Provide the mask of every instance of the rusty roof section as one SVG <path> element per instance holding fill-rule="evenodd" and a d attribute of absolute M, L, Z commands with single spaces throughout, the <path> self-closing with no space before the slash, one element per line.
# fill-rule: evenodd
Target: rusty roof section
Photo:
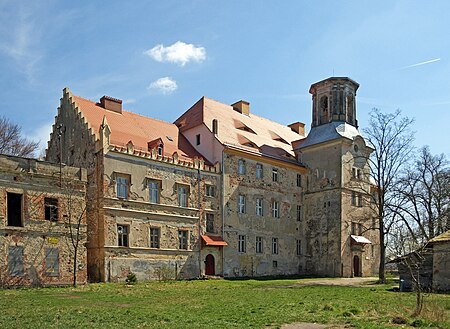
<path fill-rule="evenodd" d="M 181 131 L 185 131 L 202 124 L 206 125 L 212 132 L 212 123 L 214 119 L 218 121 L 218 130 L 217 139 L 224 145 L 234 145 L 255 152 L 282 159 L 286 158 L 292 161 L 292 157 L 296 157 L 292 145 L 293 142 L 305 137 L 293 131 L 289 127 L 256 115 L 250 112 L 247 116 L 238 112 L 231 106 L 206 97 L 203 97 L 175 121 Z"/>
<path fill-rule="evenodd" d="M 447 231 L 435 237 L 428 241 L 428 244 L 430 244 L 446 242 L 450 241 L 450 230 Z"/>
<path fill-rule="evenodd" d="M 135 149 L 141 151 L 148 152 L 148 143 L 159 138 L 163 141 L 164 147 L 164 154 L 168 155 L 172 155 L 176 152 L 180 158 L 191 160 L 195 157 L 203 157 L 192 146 L 185 137 L 181 135 L 178 127 L 174 124 L 160 120 L 155 119 L 124 110 L 120 113 L 103 108 L 99 103 L 71 94 L 73 100 L 86 119 L 93 131 L 98 141 L 99 137 L 99 130 L 105 116 L 111 132 L 110 139 L 110 144 L 116 146 L 125 147 L 131 141 Z"/>

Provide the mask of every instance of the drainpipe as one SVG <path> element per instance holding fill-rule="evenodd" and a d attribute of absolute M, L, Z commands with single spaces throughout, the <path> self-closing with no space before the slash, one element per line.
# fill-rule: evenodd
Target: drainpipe
<path fill-rule="evenodd" d="M 199 253 L 198 258 L 199 274 L 199 278 L 200 278 L 202 274 L 201 261 L 201 219 L 202 215 L 201 210 L 201 190 L 200 186 L 201 178 L 200 167 L 200 163 L 198 164 L 197 173 L 197 180 L 198 200 L 198 210 L 199 214 L 198 225 L 198 251 Z"/>
<path fill-rule="evenodd" d="M 225 213 L 225 206 L 224 202 L 225 200 L 224 196 L 225 190 L 224 178 L 225 176 L 224 155 L 224 150 L 225 148 L 222 149 L 221 170 L 222 170 L 221 177 L 222 192 L 221 194 L 222 214 L 222 240 L 225 241 L 224 238 L 224 231 L 225 223 L 224 225 Z M 224 276 L 224 269 L 225 261 L 224 248 L 226 247 L 222 247 L 222 276 Z"/>

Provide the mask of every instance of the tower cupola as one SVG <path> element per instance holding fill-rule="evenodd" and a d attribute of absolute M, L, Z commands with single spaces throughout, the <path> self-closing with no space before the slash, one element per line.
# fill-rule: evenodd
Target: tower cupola
<path fill-rule="evenodd" d="M 338 121 L 345 122 L 357 128 L 358 128 L 358 125 L 356 117 L 356 92 L 360 84 L 346 77 L 332 77 L 313 84 L 312 84 L 309 91 L 312 95 L 312 123 L 311 127 L 314 127 L 329 123 Z"/>

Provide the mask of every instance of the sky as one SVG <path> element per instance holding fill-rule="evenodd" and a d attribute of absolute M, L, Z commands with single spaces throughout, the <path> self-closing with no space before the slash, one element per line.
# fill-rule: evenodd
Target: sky
<path fill-rule="evenodd" d="M 172 122 L 204 95 L 229 105 L 242 99 L 250 102 L 250 112 L 286 125 L 298 121 L 305 122 L 308 131 L 311 124 L 311 104 L 310 85 L 332 76 L 346 76 L 361 84 L 357 94 L 357 112 L 360 128 L 367 127 L 370 112 L 374 107 L 388 113 L 400 109 L 403 115 L 415 119 L 416 148 L 429 144 L 432 154 L 445 153 L 450 159 L 450 18 L 450 0 L 313 1 L 272 1 L 264 0 L 244 1 L 138 1 L 38 1 L 0 0 L 0 114 L 21 125 L 25 135 L 40 141 L 44 149 L 48 139 L 63 89 L 68 86 L 73 94 L 97 101 L 104 95 L 122 99 L 125 110 Z"/>

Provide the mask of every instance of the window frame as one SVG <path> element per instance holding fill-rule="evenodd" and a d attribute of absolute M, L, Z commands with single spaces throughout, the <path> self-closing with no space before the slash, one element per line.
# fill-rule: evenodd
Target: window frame
<path fill-rule="evenodd" d="M 117 245 L 120 247 L 129 247 L 129 241 L 130 229 L 130 225 L 124 224 L 117 224 L 117 237 L 118 241 Z M 121 232 L 119 232 L 119 227 L 122 227 Z"/>
<path fill-rule="evenodd" d="M 275 182 L 279 182 L 279 172 L 277 168 L 272 168 L 272 181 Z"/>
<path fill-rule="evenodd" d="M 53 222 L 57 222 L 59 218 L 58 215 L 58 198 L 44 197 L 44 219 Z"/>
<path fill-rule="evenodd" d="M 147 181 L 148 198 L 148 202 L 156 204 L 159 204 L 160 202 L 161 181 L 156 179 L 148 178 Z M 154 200 L 152 200 L 152 191 L 155 192 L 156 192 L 156 201 Z M 153 184 L 157 185 L 156 186 L 156 188 L 152 187 Z"/>
<path fill-rule="evenodd" d="M 276 255 L 279 254 L 279 251 L 278 238 L 274 237 L 272 237 L 272 254 Z"/>
<path fill-rule="evenodd" d="M 255 253 L 260 254 L 264 253 L 263 252 L 263 237 L 259 236 L 256 236 L 255 241 Z"/>
<path fill-rule="evenodd" d="M 246 235 L 238 235 L 238 252 L 241 253 L 246 253 Z"/>
<path fill-rule="evenodd" d="M 296 220 L 300 222 L 302 219 L 302 205 L 300 205 L 298 204 L 296 208 Z"/>
<path fill-rule="evenodd" d="M 264 202 L 262 197 L 257 197 L 255 200 L 255 215 L 259 217 L 263 217 L 264 215 L 264 205 L 263 207 Z"/>
<path fill-rule="evenodd" d="M 209 184 L 205 184 L 205 196 L 208 197 L 215 197 L 216 192 L 215 185 Z"/>
<path fill-rule="evenodd" d="M 24 227 L 24 197 L 23 193 L 18 193 L 6 191 L 6 205 L 7 209 L 6 214 L 7 219 L 6 224 L 11 227 Z M 15 209 L 16 206 L 19 206 L 20 209 Z M 17 198 L 20 200 L 11 200 Z M 16 213 L 18 210 L 18 214 Z"/>
<path fill-rule="evenodd" d="M 245 175 L 246 173 L 246 167 L 245 160 L 241 159 L 239 159 L 238 162 L 238 175 Z"/>
<path fill-rule="evenodd" d="M 241 214 L 245 214 L 246 212 L 246 196 L 242 194 L 239 194 L 238 197 L 238 213 Z"/>
<path fill-rule="evenodd" d="M 197 146 L 201 144 L 201 134 L 197 134 L 196 137 L 196 144 Z"/>
<path fill-rule="evenodd" d="M 264 176 L 263 171 L 263 165 L 261 163 L 257 163 L 256 166 L 256 170 L 255 175 L 257 179 L 263 179 Z"/>
<path fill-rule="evenodd" d="M 275 200 L 273 200 L 272 203 L 272 217 L 275 218 L 280 218 L 280 205 L 279 201 Z"/>
<path fill-rule="evenodd" d="M 302 250 L 301 241 L 300 239 L 296 239 L 296 254 L 297 256 L 301 256 L 302 254 Z"/>
<path fill-rule="evenodd" d="M 178 207 L 180 207 L 187 208 L 189 204 L 188 202 L 189 196 L 189 186 L 187 185 L 181 184 L 177 184 L 177 197 Z M 186 193 L 181 193 L 183 191 Z"/>
<path fill-rule="evenodd" d="M 59 249 L 57 248 L 45 248 L 45 274 L 46 276 L 55 277 L 59 277 L 60 273 L 60 269 L 59 262 L 60 264 Z M 55 259 L 53 264 L 48 264 L 52 261 L 51 257 L 54 257 Z M 55 272 L 52 270 L 56 268 Z M 56 256 L 53 255 L 56 254 Z"/>
<path fill-rule="evenodd" d="M 159 227 L 150 227 L 149 232 L 149 247 L 151 248 L 160 249 L 161 233 L 161 228 Z"/>
<path fill-rule="evenodd" d="M 128 200 L 130 191 L 131 181 L 131 175 L 127 174 L 120 173 L 116 173 L 115 176 L 115 183 L 116 197 L 119 199 Z M 122 195 L 122 192 L 124 192 L 125 196 Z M 124 189 L 124 191 L 121 190 Z"/>
<path fill-rule="evenodd" d="M 180 250 L 189 250 L 189 230 L 181 229 L 179 230 L 178 231 L 178 236 L 179 244 L 178 246 Z"/>
<path fill-rule="evenodd" d="M 302 178 L 301 174 L 297 174 L 296 186 L 298 187 L 302 187 Z"/>

